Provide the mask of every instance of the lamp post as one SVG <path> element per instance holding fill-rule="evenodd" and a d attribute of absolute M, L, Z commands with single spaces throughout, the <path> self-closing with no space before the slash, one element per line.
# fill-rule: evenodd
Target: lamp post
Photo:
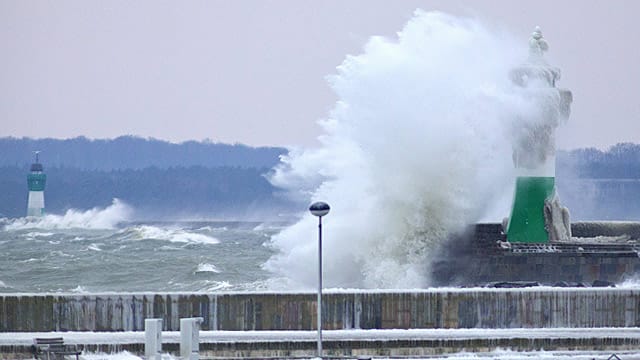
<path fill-rule="evenodd" d="M 322 217 L 328 214 L 330 210 L 329 204 L 322 202 L 315 202 L 309 207 L 309 211 L 315 216 L 319 217 L 319 222 L 318 229 L 319 233 L 318 238 L 318 281 L 317 304 L 317 357 L 322 358 L 322 319 L 321 315 L 322 301 L 321 297 L 322 293 Z"/>

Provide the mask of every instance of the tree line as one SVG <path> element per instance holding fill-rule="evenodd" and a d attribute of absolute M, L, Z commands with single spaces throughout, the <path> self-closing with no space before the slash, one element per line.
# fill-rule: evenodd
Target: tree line
<path fill-rule="evenodd" d="M 291 209 L 293 204 L 280 190 L 272 186 L 264 176 L 271 170 L 267 168 L 252 168 L 228 167 L 206 168 L 201 166 L 162 168 L 155 167 L 109 171 L 66 168 L 45 168 L 47 183 L 45 191 L 46 212 L 60 214 L 69 209 L 87 210 L 96 207 L 108 207 L 114 198 L 118 198 L 135 209 L 135 217 L 141 219 L 212 218 L 274 217 Z M 26 182 L 27 167 L 4 166 L 0 168 L 0 217 L 20 217 L 25 216 L 28 192 Z"/>
<path fill-rule="evenodd" d="M 556 177 L 576 178 L 605 179 L 640 179 L 640 144 L 628 143 L 619 143 L 606 150 L 601 150 L 593 148 L 578 149 L 570 151 L 559 151 L 556 160 Z"/>
<path fill-rule="evenodd" d="M 33 158 L 32 150 L 44 150 L 41 157 L 47 176 L 47 185 L 45 193 L 47 212 L 60 214 L 71 208 L 80 210 L 109 206 L 116 197 L 135 208 L 136 218 L 153 219 L 204 218 L 233 218 L 256 217 L 267 218 L 297 211 L 307 205 L 293 203 L 282 190 L 272 186 L 266 177 L 286 151 L 282 148 L 254 148 L 242 145 L 231 145 L 196 142 L 173 144 L 157 140 L 131 137 L 122 137 L 112 140 L 91 140 L 84 138 L 61 140 L 52 139 L 0 138 L 0 217 L 21 217 L 26 213 L 27 193 L 26 176 Z M 580 219 L 596 219 L 606 217 L 640 219 L 640 187 L 640 144 L 620 143 L 605 151 L 592 148 L 558 152 L 556 160 L 556 178 L 561 199 Z"/>
<path fill-rule="evenodd" d="M 249 168 L 270 168 L 277 164 L 281 155 L 286 153 L 286 149 L 278 147 L 252 147 L 240 144 L 225 144 L 206 141 L 188 141 L 177 144 L 155 139 L 147 139 L 131 136 L 123 136 L 113 139 L 100 139 L 94 140 L 83 137 L 68 139 L 40 139 L 5 137 L 0 139 L 0 166 L 23 166 L 34 162 L 34 151 L 39 150 L 41 162 L 48 167 L 74 168 L 94 170 L 143 169 L 149 167 L 157 167 L 162 169 L 179 166 L 186 167 L 192 166 L 215 167 L 227 166 Z"/>

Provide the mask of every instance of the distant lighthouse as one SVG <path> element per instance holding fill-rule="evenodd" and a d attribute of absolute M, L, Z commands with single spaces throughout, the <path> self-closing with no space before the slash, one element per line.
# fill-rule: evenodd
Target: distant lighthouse
<path fill-rule="evenodd" d="M 32 164 L 30 168 L 30 172 L 27 176 L 28 189 L 29 189 L 28 203 L 27 216 L 43 216 L 45 207 L 44 198 L 44 191 L 46 183 L 46 174 L 43 173 L 43 167 L 41 163 L 39 163 L 39 155 L 40 151 L 35 151 L 35 163 Z"/>

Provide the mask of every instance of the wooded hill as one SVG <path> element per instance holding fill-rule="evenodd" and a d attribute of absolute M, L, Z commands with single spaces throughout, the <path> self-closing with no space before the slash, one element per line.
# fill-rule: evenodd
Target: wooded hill
<path fill-rule="evenodd" d="M 46 212 L 60 214 L 71 208 L 82 210 L 109 206 L 116 197 L 135 208 L 136 218 L 164 220 L 206 218 L 248 219 L 273 219 L 282 214 L 299 213 L 307 204 L 293 203 L 283 191 L 271 185 L 267 177 L 287 149 L 276 147 L 254 147 L 191 141 L 179 144 L 127 136 L 109 140 L 90 140 L 82 137 L 64 140 L 52 139 L 0 138 L 0 217 L 22 217 L 26 212 L 27 195 L 26 176 L 34 159 L 32 151 L 41 150 L 40 158 L 47 175 L 46 195 Z M 603 151 L 595 149 L 582 149 L 558 152 L 556 160 L 556 181 L 561 201 L 570 208 L 574 220 L 608 219 L 627 220 L 640 220 L 640 144 L 622 143 Z"/>

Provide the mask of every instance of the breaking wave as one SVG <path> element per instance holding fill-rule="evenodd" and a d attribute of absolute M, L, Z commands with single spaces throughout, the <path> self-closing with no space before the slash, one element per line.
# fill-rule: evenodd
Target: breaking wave
<path fill-rule="evenodd" d="M 70 209 L 63 215 L 48 214 L 42 217 L 28 217 L 8 220 L 4 227 L 5 231 L 11 231 L 29 229 L 70 229 L 74 228 L 91 229 L 113 229 L 120 223 L 127 221 L 130 217 L 132 213 L 132 209 L 126 204 L 118 199 L 113 199 L 112 204 L 104 209 L 98 207 L 85 211 Z"/>
<path fill-rule="evenodd" d="M 188 231 L 178 228 L 168 229 L 147 225 L 143 225 L 127 229 L 126 231 L 135 233 L 136 238 L 141 239 L 148 239 L 163 240 L 172 242 L 183 243 L 217 244 L 221 241 L 213 237 L 198 233 Z"/>
<path fill-rule="evenodd" d="M 219 273 L 221 272 L 215 265 L 207 263 L 200 263 L 197 267 L 195 271 L 195 273 L 204 273 L 206 272 Z"/>
<path fill-rule="evenodd" d="M 491 205 L 511 186 L 514 174 L 508 121 L 533 109 L 525 97 L 516 95 L 508 76 L 509 70 L 526 58 L 526 44 L 503 32 L 491 29 L 475 20 L 418 10 L 394 40 L 377 36 L 370 39 L 361 55 L 348 56 L 329 81 L 339 100 L 327 119 L 319 122 L 324 131 L 319 148 L 292 150 L 277 168 L 270 182 L 308 201 L 327 201 L 333 209 L 323 220 L 324 283 L 330 287 L 407 288 L 429 286 L 428 264 L 434 250 L 452 234 L 492 212 Z M 278 251 L 264 266 L 268 270 L 291 279 L 300 287 L 311 288 L 316 282 L 316 264 L 318 219 L 305 213 L 300 221 L 273 237 L 271 245 Z M 496 212 L 505 216 L 508 209 Z"/>

